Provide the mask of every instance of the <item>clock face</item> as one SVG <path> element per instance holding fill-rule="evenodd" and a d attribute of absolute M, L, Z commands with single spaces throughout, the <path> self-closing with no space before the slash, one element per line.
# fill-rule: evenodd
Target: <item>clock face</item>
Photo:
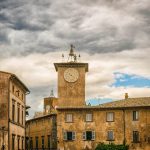
<path fill-rule="evenodd" d="M 78 80 L 79 74 L 79 73 L 76 69 L 72 68 L 69 68 L 65 70 L 64 75 L 64 79 L 69 82 L 74 82 Z"/>

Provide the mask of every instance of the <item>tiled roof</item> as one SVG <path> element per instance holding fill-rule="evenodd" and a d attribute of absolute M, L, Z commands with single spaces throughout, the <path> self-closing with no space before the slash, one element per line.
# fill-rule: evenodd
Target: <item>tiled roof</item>
<path fill-rule="evenodd" d="M 150 106 L 150 97 L 143 97 L 139 98 L 130 98 L 122 100 L 115 101 L 99 105 L 101 107 L 135 107 L 146 106 Z"/>
<path fill-rule="evenodd" d="M 33 121 L 38 120 L 49 117 L 54 116 L 57 114 L 55 113 L 50 113 L 52 114 L 45 115 L 38 117 L 27 120 L 26 123 Z"/>
<path fill-rule="evenodd" d="M 139 98 L 131 98 L 120 100 L 115 101 L 107 103 L 102 104 L 95 106 L 86 106 L 70 107 L 60 107 L 56 108 L 59 110 L 70 109 L 115 109 L 126 108 L 141 107 L 150 107 L 150 97 L 143 97 Z"/>

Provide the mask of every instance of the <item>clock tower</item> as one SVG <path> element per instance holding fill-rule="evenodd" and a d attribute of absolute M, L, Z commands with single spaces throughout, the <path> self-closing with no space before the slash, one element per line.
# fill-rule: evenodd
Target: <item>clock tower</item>
<path fill-rule="evenodd" d="M 72 44 L 71 47 L 67 62 L 58 63 L 54 63 L 55 68 L 58 73 L 58 106 L 84 106 L 85 104 L 85 75 L 87 71 L 88 73 L 88 63 L 84 63 L 78 62 L 76 54 L 74 52 L 73 48 L 74 48 Z"/>

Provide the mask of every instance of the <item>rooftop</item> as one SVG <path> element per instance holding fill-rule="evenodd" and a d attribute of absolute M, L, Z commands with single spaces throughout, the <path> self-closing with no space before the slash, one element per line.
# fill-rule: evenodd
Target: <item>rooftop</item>
<path fill-rule="evenodd" d="M 57 108 L 58 110 L 71 109 L 69 110 L 74 109 L 114 109 L 129 108 L 144 107 L 150 107 L 150 97 L 142 97 L 138 98 L 129 98 L 121 100 L 119 100 L 107 103 L 102 104 L 95 106 L 85 106 L 79 107 L 81 106 L 75 107 L 59 107 Z"/>

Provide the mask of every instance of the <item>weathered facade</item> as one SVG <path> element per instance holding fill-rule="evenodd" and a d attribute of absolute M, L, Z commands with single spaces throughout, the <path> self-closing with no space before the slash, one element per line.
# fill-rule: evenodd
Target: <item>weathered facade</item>
<path fill-rule="evenodd" d="M 26 148 L 27 150 L 32 149 L 57 149 L 57 123 L 56 125 L 57 118 L 56 111 L 55 107 L 56 107 L 58 100 L 53 96 L 49 96 L 51 97 L 44 98 L 44 108 L 43 112 L 37 113 L 39 112 L 36 112 L 34 118 L 27 121 L 26 124 Z"/>
<path fill-rule="evenodd" d="M 32 119 L 27 122 L 27 135 L 29 139 L 30 147 L 37 148 L 49 149 L 54 147 L 48 147 L 48 141 L 46 142 L 48 136 L 51 137 L 50 141 L 56 141 L 54 142 L 57 146 L 58 150 L 94 150 L 97 145 L 102 142 L 106 143 L 125 144 L 129 145 L 130 150 L 149 150 L 150 148 L 150 97 L 144 98 L 128 98 L 127 94 L 125 95 L 125 99 L 95 106 L 87 106 L 85 102 L 85 86 L 86 74 L 88 71 L 88 63 L 81 63 L 77 61 L 77 56 L 73 50 L 73 46 L 71 46 L 68 62 L 54 63 L 55 68 L 58 73 L 58 98 L 52 98 L 52 97 L 44 99 L 44 110 L 41 116 L 36 115 L 37 118 Z M 54 114 L 56 118 L 56 124 L 49 121 Z M 57 131 L 57 139 L 56 136 L 53 140 L 53 131 Z M 37 145 L 37 139 L 41 140 Z M 49 132 L 44 132 L 47 130 Z"/>
<path fill-rule="evenodd" d="M 80 107 L 62 107 L 58 108 L 57 118 L 58 130 L 58 147 L 62 150 L 80 150 L 89 149 L 94 150 L 98 143 L 106 143 L 125 144 L 129 145 L 130 149 L 145 150 L 150 148 L 150 98 L 136 98 L 130 99 L 121 100 L 122 104 L 119 106 L 120 101 L 115 102 L 97 106 L 95 107 L 90 106 Z M 66 119 L 68 114 L 72 116 L 72 119 L 68 120 Z M 140 105 L 136 106 L 137 102 Z M 131 100 L 132 104 L 129 104 Z"/>
<path fill-rule="evenodd" d="M 0 130 L 0 148 L 5 147 L 6 150 L 26 149 L 25 148 L 25 119 L 26 101 L 26 94 L 30 93 L 29 92 L 28 88 L 20 81 L 18 77 L 13 74 L 5 72 L 0 71 Z"/>
<path fill-rule="evenodd" d="M 27 150 L 32 149 L 56 149 L 57 147 L 57 133 L 56 126 L 57 128 L 56 121 L 56 114 L 51 114 L 47 115 L 44 115 L 40 117 L 35 118 L 27 121 L 26 124 L 26 148 Z"/>

